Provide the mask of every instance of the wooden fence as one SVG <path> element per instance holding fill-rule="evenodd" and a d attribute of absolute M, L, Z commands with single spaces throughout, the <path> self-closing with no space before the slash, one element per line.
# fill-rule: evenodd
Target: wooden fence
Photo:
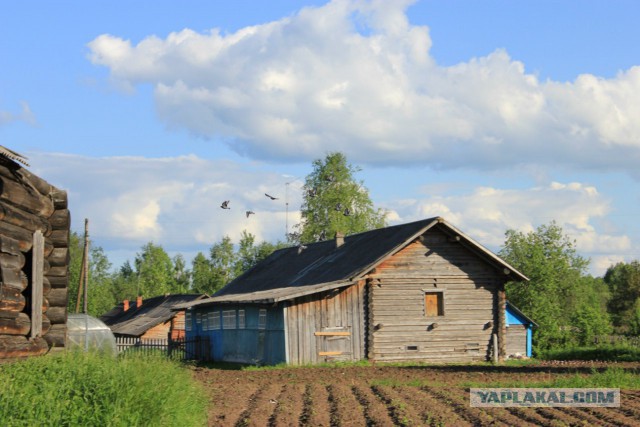
<path fill-rule="evenodd" d="M 210 360 L 210 341 L 208 337 L 197 337 L 190 339 L 183 338 L 173 339 L 144 339 L 137 337 L 132 337 L 116 336 L 116 345 L 118 354 L 124 354 L 133 352 L 146 354 L 163 353 L 169 357 L 181 360 L 195 360 L 206 361 Z"/>

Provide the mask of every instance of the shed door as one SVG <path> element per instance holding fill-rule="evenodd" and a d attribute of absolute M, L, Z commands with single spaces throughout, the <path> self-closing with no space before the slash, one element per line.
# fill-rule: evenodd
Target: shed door
<path fill-rule="evenodd" d="M 316 337 L 318 337 L 320 342 L 318 356 L 325 359 L 326 361 L 337 360 L 353 360 L 353 355 L 351 349 L 351 332 L 349 327 L 327 327 L 318 332 L 315 332 Z"/>

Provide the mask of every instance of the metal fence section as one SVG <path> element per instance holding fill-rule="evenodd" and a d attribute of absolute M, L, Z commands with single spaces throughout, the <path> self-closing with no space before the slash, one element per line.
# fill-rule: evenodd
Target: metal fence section
<path fill-rule="evenodd" d="M 210 361 L 210 342 L 209 337 L 197 337 L 190 339 L 183 338 L 173 339 L 147 339 L 136 337 L 116 336 L 116 345 L 118 354 L 136 353 L 149 354 L 163 354 L 168 357 L 180 360 L 189 360 Z"/>

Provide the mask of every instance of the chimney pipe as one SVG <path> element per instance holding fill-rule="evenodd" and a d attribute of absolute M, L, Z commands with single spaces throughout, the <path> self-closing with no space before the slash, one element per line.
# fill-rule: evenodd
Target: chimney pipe
<path fill-rule="evenodd" d="M 336 248 L 338 248 L 344 244 L 344 233 L 340 232 L 336 232 L 335 238 Z"/>
<path fill-rule="evenodd" d="M 136 308 L 140 308 L 142 305 L 142 296 L 138 296 L 137 299 L 136 304 Z"/>
<path fill-rule="evenodd" d="M 127 299 L 126 298 L 123 302 L 123 311 L 126 312 L 129 308 L 129 300 Z"/>

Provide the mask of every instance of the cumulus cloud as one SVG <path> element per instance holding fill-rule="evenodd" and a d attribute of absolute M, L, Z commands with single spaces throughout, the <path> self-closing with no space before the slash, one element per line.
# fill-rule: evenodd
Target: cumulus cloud
<path fill-rule="evenodd" d="M 68 191 L 74 230 L 82 230 L 84 218 L 90 218 L 90 236 L 110 254 L 131 259 L 143 244 L 153 241 L 173 253 L 180 252 L 190 257 L 199 251 L 205 252 L 223 237 L 228 236 L 237 243 L 243 230 L 253 233 L 259 241 L 284 240 L 287 225 L 289 229 L 300 220 L 299 208 L 302 202 L 301 181 L 289 176 L 262 169 L 258 163 L 237 163 L 227 160 L 206 160 L 192 155 L 170 158 L 113 157 L 99 158 L 53 153 L 29 153 L 34 172 L 58 187 Z M 466 190 L 434 192 L 432 184 L 425 186 L 432 195 L 420 198 L 402 198 L 395 196 L 385 200 L 373 200 L 375 206 L 388 207 L 390 224 L 403 223 L 435 216 L 442 216 L 489 249 L 497 251 L 504 242 L 505 231 L 509 228 L 527 232 L 555 220 L 576 243 L 578 252 L 592 260 L 591 269 L 594 274 L 602 274 L 611 263 L 626 259 L 627 254 L 637 252 L 628 236 L 619 228 L 606 224 L 611 213 L 611 200 L 591 185 L 577 182 L 554 182 L 529 188 L 498 188 L 490 186 L 476 186 Z M 230 200 L 230 210 L 221 210 L 220 205 L 223 200 Z M 274 202 L 263 194 L 268 193 L 280 198 Z M 246 218 L 245 210 L 252 210 L 256 214 Z M 418 187 L 413 193 L 422 193 Z"/>
<path fill-rule="evenodd" d="M 568 236 L 575 241 L 578 252 L 584 256 L 592 259 L 591 269 L 594 274 L 602 274 L 614 260 L 620 261 L 632 249 L 631 238 L 618 230 L 602 230 L 595 224 L 610 213 L 610 200 L 599 193 L 595 187 L 579 183 L 562 183 L 554 182 L 545 186 L 539 186 L 527 189 L 503 189 L 488 187 L 478 187 L 468 194 L 430 197 L 423 199 L 406 200 L 402 203 L 394 203 L 393 219 L 397 222 L 405 222 L 433 216 L 441 216 L 451 222 L 473 238 L 495 251 L 504 244 L 505 230 L 514 229 L 527 233 L 534 230 L 540 225 L 556 221 Z"/>
<path fill-rule="evenodd" d="M 438 65 L 430 55 L 431 41 L 428 27 L 410 24 L 406 12 L 412 1 L 334 0 L 321 7 L 306 7 L 290 17 L 224 34 L 219 28 L 201 34 L 187 28 L 164 37 L 150 36 L 136 43 L 106 33 L 88 43 L 92 64 L 107 67 L 113 80 L 128 88 L 147 83 L 153 86 L 158 114 L 169 127 L 180 128 L 217 142 L 224 141 L 240 154 L 257 159 L 309 159 L 319 157 L 328 150 L 340 150 L 357 162 L 375 164 L 425 164 L 439 168 L 501 168 L 521 164 L 546 164 L 635 171 L 640 153 L 640 67 L 633 67 L 608 80 L 585 73 L 572 82 L 541 81 L 525 69 L 525 65 L 501 50 L 448 67 Z"/>
<path fill-rule="evenodd" d="M 112 157 L 94 158 L 76 155 L 48 153 L 30 153 L 35 172 L 53 184 L 68 191 L 70 208 L 73 214 L 74 229 L 81 230 L 83 218 L 90 218 L 91 236 L 111 250 L 124 247 L 137 248 L 149 241 L 164 244 L 167 249 L 190 251 L 206 250 L 225 235 L 237 242 L 244 230 L 254 234 L 258 241 L 276 241 L 285 239 L 287 220 L 292 225 L 299 221 L 300 191 L 290 191 L 285 199 L 287 177 L 246 165 L 241 165 L 225 160 L 207 161 L 191 155 L 173 158 Z M 224 210 L 219 207 L 223 200 L 230 200 L 230 210 Z M 279 196 L 279 200 L 273 201 L 264 196 L 265 192 Z M 294 207 L 287 215 L 286 200 Z M 247 218 L 245 213 L 250 209 L 256 213 Z"/>

